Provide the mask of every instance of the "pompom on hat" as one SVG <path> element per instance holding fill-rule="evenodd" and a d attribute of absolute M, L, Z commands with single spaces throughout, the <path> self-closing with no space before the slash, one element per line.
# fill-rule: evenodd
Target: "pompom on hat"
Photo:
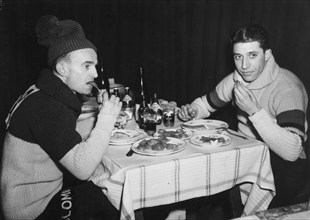
<path fill-rule="evenodd" d="M 45 15 L 40 17 L 36 24 L 35 30 L 37 38 L 39 44 L 48 48 L 48 64 L 50 65 L 59 57 L 73 51 L 86 48 L 93 48 L 96 52 L 96 47 L 88 40 L 87 40 L 85 35 L 83 29 L 80 24 L 75 21 L 71 20 L 65 20 L 61 21 L 56 17 L 52 15 Z"/>

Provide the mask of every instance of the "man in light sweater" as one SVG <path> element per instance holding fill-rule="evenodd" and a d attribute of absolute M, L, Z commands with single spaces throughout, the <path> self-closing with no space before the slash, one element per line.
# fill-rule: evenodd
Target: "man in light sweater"
<path fill-rule="evenodd" d="M 232 37 L 233 57 L 236 69 L 222 80 L 211 93 L 195 99 L 192 103 L 182 106 L 179 115 L 180 118 L 185 121 L 195 118 L 204 118 L 208 117 L 219 108 L 231 102 L 237 109 L 238 131 L 244 135 L 263 141 L 269 147 L 271 154 L 271 164 L 274 176 L 276 191 L 276 195 L 268 208 L 289 205 L 303 185 L 305 181 L 306 171 L 306 157 L 303 145 L 307 139 L 307 131 L 308 125 L 306 116 L 308 101 L 308 96 L 305 88 L 302 82 L 291 72 L 278 66 L 270 48 L 267 32 L 262 26 L 253 24 L 243 27 L 236 31 Z"/>
<path fill-rule="evenodd" d="M 14 104 L 7 118 L 7 132 L 5 137 L 1 177 L 1 197 L 5 219 L 19 219 L 23 220 L 36 219 L 89 219 L 97 215 L 103 216 L 107 219 L 119 219 L 119 212 L 111 204 L 101 190 L 88 180 L 100 163 L 110 140 L 110 133 L 113 128 L 121 108 L 120 99 L 112 95 L 109 99 L 104 93 L 103 102 L 99 109 L 95 125 L 85 140 L 78 131 L 77 120 L 81 112 L 82 101 L 78 98 L 80 94 L 90 94 L 92 89 L 91 84 L 98 75 L 96 69 L 97 60 L 96 47 L 85 37 L 82 27 L 77 22 L 70 20 L 60 20 L 54 16 L 47 15 L 40 18 L 37 23 L 35 28 L 39 44 L 48 47 L 48 63 L 50 68 L 42 71 L 35 84 L 29 88 L 25 94 Z"/>

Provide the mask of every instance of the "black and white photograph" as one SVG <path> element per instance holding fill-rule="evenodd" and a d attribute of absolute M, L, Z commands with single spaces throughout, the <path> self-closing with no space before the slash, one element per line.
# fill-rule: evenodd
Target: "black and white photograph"
<path fill-rule="evenodd" d="M 9 220 L 256 220 L 310 220 L 310 144 L 309 138 L 310 50 L 310 0 L 0 0 L 0 219 Z"/>

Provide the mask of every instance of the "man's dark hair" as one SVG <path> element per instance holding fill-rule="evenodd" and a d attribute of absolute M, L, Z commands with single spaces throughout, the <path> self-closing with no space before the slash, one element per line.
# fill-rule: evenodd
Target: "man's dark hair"
<path fill-rule="evenodd" d="M 236 43 L 244 43 L 257 41 L 261 44 L 260 45 L 264 52 L 268 49 L 270 49 L 269 44 L 269 37 L 267 32 L 261 25 L 255 24 L 250 24 L 243 27 L 242 27 L 236 31 L 234 33 L 231 39 L 232 46 L 233 45 Z"/>

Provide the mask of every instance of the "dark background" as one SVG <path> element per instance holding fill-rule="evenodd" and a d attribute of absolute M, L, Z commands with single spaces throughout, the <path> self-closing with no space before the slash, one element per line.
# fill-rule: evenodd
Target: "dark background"
<path fill-rule="evenodd" d="M 1 100 L 0 113 L 0 141 L 3 137 L 5 129 L 4 119 L 11 106 L 20 94 L 33 84 L 41 69 L 47 65 L 46 50 L 37 44 L 34 29 L 37 20 L 41 15 L 52 14 L 61 19 L 72 19 L 77 21 L 82 25 L 87 36 L 97 47 L 99 59 L 103 59 L 104 73 L 115 78 L 116 82 L 129 86 L 135 91 L 139 91 L 139 67 L 143 67 L 147 94 L 157 92 L 159 97 L 169 100 L 174 100 L 180 105 L 190 102 L 196 97 L 209 92 L 225 76 L 233 70 L 233 63 L 229 38 L 235 29 L 249 23 L 258 23 L 264 26 L 270 34 L 272 51 L 279 65 L 292 71 L 303 81 L 309 92 L 310 82 L 310 0 L 174 0 L 27 0 L 0 0 L 0 96 Z M 233 120 L 231 107 L 228 107 L 218 113 L 221 119 L 229 122 Z"/>

